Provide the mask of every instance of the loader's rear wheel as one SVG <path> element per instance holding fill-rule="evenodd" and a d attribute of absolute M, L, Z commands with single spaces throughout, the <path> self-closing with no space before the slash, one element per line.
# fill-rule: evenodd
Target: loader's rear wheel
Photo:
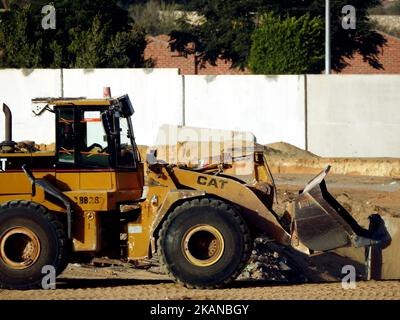
<path fill-rule="evenodd" d="M 41 273 L 44 266 L 53 266 L 58 275 L 66 265 L 67 240 L 62 225 L 53 214 L 52 214 L 44 207 L 38 204 L 27 201 L 11 201 L 0 206 L 0 288 L 19 289 L 29 289 L 39 287 L 45 274 Z"/>
<path fill-rule="evenodd" d="M 179 206 L 170 214 L 159 232 L 158 247 L 160 259 L 166 270 L 176 281 L 192 288 L 216 288 L 224 286 L 233 280 L 239 275 L 249 258 L 251 251 L 251 239 L 247 226 L 239 214 L 229 205 L 221 201 L 205 198 L 188 201 Z"/>

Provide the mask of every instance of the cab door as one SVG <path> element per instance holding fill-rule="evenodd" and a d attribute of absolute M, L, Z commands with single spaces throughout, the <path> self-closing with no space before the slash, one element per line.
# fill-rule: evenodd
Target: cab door
<path fill-rule="evenodd" d="M 77 120 L 77 115 L 74 106 L 68 107 L 63 106 L 62 108 L 55 108 L 56 116 L 56 171 L 56 186 L 62 191 L 78 190 L 80 178 L 79 171 L 77 164 L 78 156 L 76 147 L 78 138 L 78 131 L 76 126 Z"/>
<path fill-rule="evenodd" d="M 104 129 L 101 117 L 101 112 L 98 107 L 86 107 L 81 109 L 79 125 L 80 129 L 80 136 L 78 148 L 79 152 L 78 159 L 80 168 L 79 179 L 79 186 L 81 190 L 113 190 L 115 187 L 115 170 L 113 169 L 113 164 L 112 151 L 108 143 L 108 138 Z"/>

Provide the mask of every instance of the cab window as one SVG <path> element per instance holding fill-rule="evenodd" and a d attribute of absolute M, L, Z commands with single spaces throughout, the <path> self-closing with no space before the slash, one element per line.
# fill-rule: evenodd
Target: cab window
<path fill-rule="evenodd" d="M 120 134 L 119 145 L 117 156 L 117 162 L 119 167 L 136 168 L 137 162 L 133 148 L 132 137 L 133 133 L 131 128 L 130 128 L 128 119 L 123 117 L 118 117 Z"/>
<path fill-rule="evenodd" d="M 58 117 L 57 122 L 58 120 L 59 133 L 58 160 L 60 163 L 73 164 L 75 163 L 75 143 L 74 139 L 75 135 L 74 110 L 72 109 L 63 109 L 59 110 Z"/>
<path fill-rule="evenodd" d="M 110 155 L 107 136 L 102 123 L 100 111 L 82 111 L 81 118 L 81 137 L 80 152 L 79 156 L 81 165 L 99 167 L 110 167 Z"/>

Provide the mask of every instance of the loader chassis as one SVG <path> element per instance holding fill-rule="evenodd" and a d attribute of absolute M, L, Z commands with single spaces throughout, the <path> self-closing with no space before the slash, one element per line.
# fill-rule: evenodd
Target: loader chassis
<path fill-rule="evenodd" d="M 11 112 L 5 105 L 7 140 L 0 144 L 1 155 L 0 192 L 0 287 L 23 289 L 37 287 L 41 282 L 43 265 L 53 265 L 59 275 L 71 261 L 85 261 L 95 256 L 124 259 L 133 261 L 158 256 L 165 269 L 176 281 L 193 288 L 212 288 L 224 286 L 236 278 L 248 261 L 252 248 L 253 239 L 259 235 L 267 235 L 271 240 L 307 253 L 319 248 L 322 237 L 315 236 L 309 223 L 300 230 L 296 227 L 317 216 L 334 236 L 339 234 L 342 241 L 326 242 L 322 249 L 327 250 L 350 245 L 373 245 L 368 236 L 357 229 L 342 212 L 339 218 L 328 200 L 324 202 L 317 189 L 324 177 L 318 176 L 283 215 L 273 211 L 274 185 L 263 151 L 254 150 L 250 156 L 253 166 L 252 172 L 245 180 L 235 175 L 235 162 L 228 164 L 223 162 L 194 169 L 183 165 L 168 164 L 157 160 L 155 153 L 150 153 L 146 161 L 146 173 L 135 142 L 131 118 L 134 112 L 128 96 L 118 98 L 96 99 L 33 99 L 35 115 L 48 111 L 55 113 L 55 151 L 21 150 L 11 139 Z M 323 205 L 306 206 L 312 200 Z"/>

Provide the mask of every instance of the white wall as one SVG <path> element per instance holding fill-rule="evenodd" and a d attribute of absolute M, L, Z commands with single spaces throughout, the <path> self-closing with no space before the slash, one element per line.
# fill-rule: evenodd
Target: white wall
<path fill-rule="evenodd" d="M 186 126 L 253 132 L 259 143 L 284 141 L 302 148 L 306 146 L 306 131 L 309 151 L 322 156 L 337 157 L 400 157 L 400 75 L 364 75 L 270 76 L 185 76 L 185 91 L 183 85 L 183 78 L 176 69 L 129 69 L 63 70 L 63 76 L 60 70 L 47 69 L 25 70 L 5 69 L 0 71 L 0 103 L 7 103 L 13 112 L 13 137 L 14 141 L 34 140 L 38 143 L 54 143 L 54 120 L 52 114 L 46 113 L 40 117 L 32 117 L 30 98 L 39 97 L 61 97 L 63 84 L 64 96 L 84 96 L 96 98 L 102 97 L 102 88 L 110 85 L 113 96 L 129 93 L 136 111 L 133 119 L 138 144 L 154 145 L 159 127 L 164 124 L 178 125 L 182 123 L 183 103 L 185 98 Z M 4 140 L 4 116 L 0 110 L 0 141 Z"/>
<path fill-rule="evenodd" d="M 2 111 L 2 104 L 5 103 L 10 107 L 13 117 L 13 141 L 34 140 L 38 143 L 49 143 L 54 142 L 54 118 L 52 114 L 46 113 L 40 117 L 34 117 L 31 111 L 31 99 L 37 97 L 57 97 L 61 96 L 61 83 L 60 70 L 47 70 L 39 69 L 31 70 L 9 69 L 2 69 L 0 73 L 0 141 L 4 141 L 4 115 Z"/>
<path fill-rule="evenodd" d="M 182 77 L 178 73 L 178 69 L 85 69 L 64 69 L 64 96 L 68 97 L 85 96 L 91 98 L 101 98 L 103 93 L 103 87 L 111 87 L 111 92 L 112 96 L 119 96 L 125 94 L 129 94 L 135 110 L 133 118 L 133 123 L 137 144 L 153 145 L 156 138 L 158 129 L 164 123 L 176 124 L 177 125 L 182 123 Z"/>
<path fill-rule="evenodd" d="M 256 137 L 258 142 L 263 144 L 281 141 L 287 142 L 301 148 L 305 148 L 305 134 L 304 107 L 305 99 L 304 76 L 246 76 L 185 76 L 186 124 L 189 126 L 241 131 L 251 131 Z"/>
<path fill-rule="evenodd" d="M 308 145 L 310 151 L 322 156 L 335 157 L 400 157 L 400 75 L 332 75 L 328 76 L 316 75 L 307 77 L 308 133 Z"/>

